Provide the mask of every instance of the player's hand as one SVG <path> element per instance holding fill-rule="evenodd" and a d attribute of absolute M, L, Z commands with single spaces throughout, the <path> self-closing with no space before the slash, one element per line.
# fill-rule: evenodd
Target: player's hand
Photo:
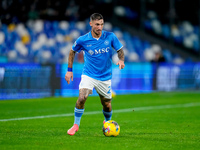
<path fill-rule="evenodd" d="M 70 82 L 70 78 L 72 82 L 73 80 L 73 72 L 67 72 L 65 75 L 65 79 L 69 85 Z"/>
<path fill-rule="evenodd" d="M 119 60 L 116 65 L 119 65 L 119 68 L 120 70 L 124 68 L 125 66 L 124 62 L 125 61 Z"/>

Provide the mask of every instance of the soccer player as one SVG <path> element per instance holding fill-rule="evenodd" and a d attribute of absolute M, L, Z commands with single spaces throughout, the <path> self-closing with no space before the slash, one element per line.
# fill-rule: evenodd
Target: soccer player
<path fill-rule="evenodd" d="M 102 14 L 95 13 L 90 16 L 90 21 L 91 31 L 88 33 L 78 38 L 73 45 L 71 50 L 70 50 L 68 62 L 68 70 L 65 76 L 65 79 L 69 85 L 70 81 L 70 78 L 73 82 L 73 69 L 72 69 L 74 57 L 76 52 L 83 50 L 84 54 L 84 66 L 81 78 L 81 81 L 79 85 L 79 96 L 75 106 L 74 115 L 74 125 L 66 132 L 70 135 L 74 135 L 79 129 L 81 117 L 84 111 L 84 105 L 87 99 L 89 94 L 93 94 L 92 93 L 93 88 L 95 88 L 100 98 L 103 109 L 102 111 L 105 118 L 104 122 L 110 120 L 112 115 L 111 98 L 111 89 L 112 67 L 112 47 L 116 50 L 118 54 L 119 60 L 117 64 L 120 70 L 125 67 L 124 60 L 124 53 L 122 49 L 123 46 L 118 39 L 114 33 L 105 31 L 103 30 L 104 20 Z"/>

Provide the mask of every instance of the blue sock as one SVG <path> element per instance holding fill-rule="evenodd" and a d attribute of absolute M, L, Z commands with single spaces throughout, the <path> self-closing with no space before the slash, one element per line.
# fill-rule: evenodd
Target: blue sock
<path fill-rule="evenodd" d="M 111 120 L 112 115 L 112 111 L 110 112 L 106 112 L 103 110 L 102 109 L 105 119 L 105 121 Z"/>
<path fill-rule="evenodd" d="M 81 117 L 84 111 L 84 109 L 77 109 L 75 106 L 74 115 L 74 124 L 77 124 L 79 126 L 80 125 Z"/>

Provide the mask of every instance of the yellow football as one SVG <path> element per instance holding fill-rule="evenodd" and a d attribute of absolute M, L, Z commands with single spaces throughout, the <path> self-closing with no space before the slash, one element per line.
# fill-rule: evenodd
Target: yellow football
<path fill-rule="evenodd" d="M 103 133 L 106 137 L 107 136 L 118 136 L 120 131 L 120 127 L 117 122 L 113 120 L 110 120 L 108 121 L 103 124 L 103 129 L 102 127 Z"/>

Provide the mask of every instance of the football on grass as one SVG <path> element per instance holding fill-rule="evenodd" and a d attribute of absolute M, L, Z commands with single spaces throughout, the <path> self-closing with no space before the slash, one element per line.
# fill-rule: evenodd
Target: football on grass
<path fill-rule="evenodd" d="M 108 121 L 103 124 L 103 129 L 102 127 L 103 133 L 104 135 L 109 137 L 110 136 L 118 136 L 120 131 L 120 127 L 117 122 L 113 120 L 110 120 Z"/>

